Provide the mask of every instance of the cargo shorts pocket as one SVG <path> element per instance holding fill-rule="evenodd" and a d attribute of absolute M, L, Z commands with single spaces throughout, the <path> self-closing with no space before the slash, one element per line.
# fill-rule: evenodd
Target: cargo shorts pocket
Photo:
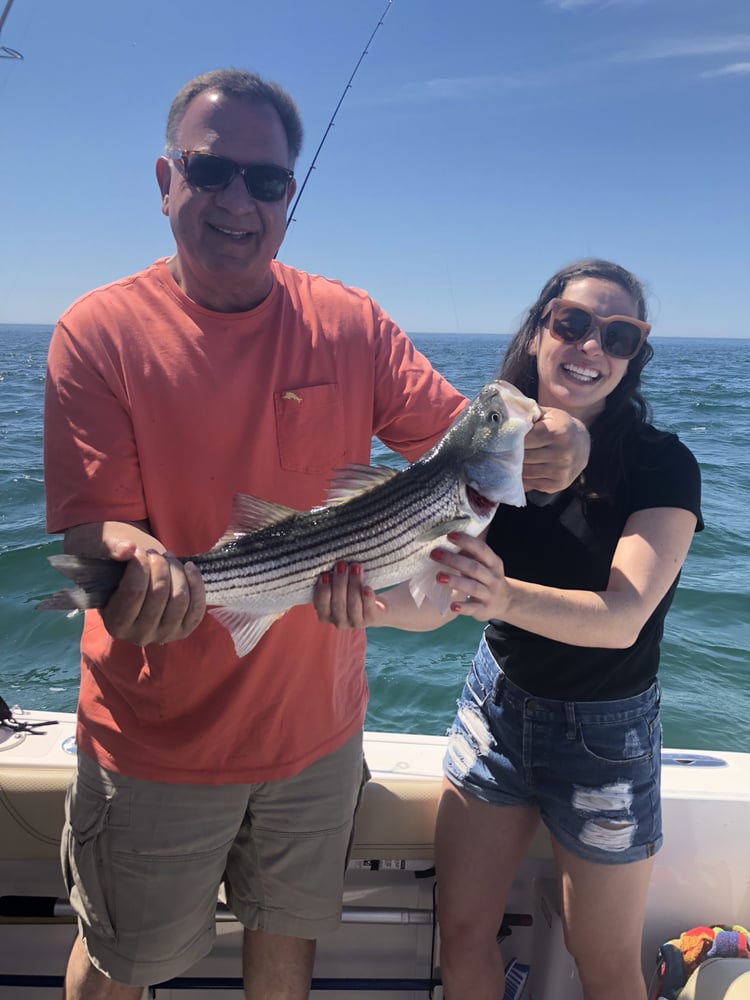
<path fill-rule="evenodd" d="M 63 876 L 73 908 L 82 921 L 99 935 L 112 941 L 116 937 L 106 891 L 106 882 L 109 866 L 106 832 L 112 801 L 112 794 L 89 786 L 79 776 L 68 789 L 66 800 L 66 820 L 61 843 L 61 856 Z"/>

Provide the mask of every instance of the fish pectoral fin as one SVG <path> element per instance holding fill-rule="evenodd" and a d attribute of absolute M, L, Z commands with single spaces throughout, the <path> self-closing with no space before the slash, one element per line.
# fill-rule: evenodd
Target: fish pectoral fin
<path fill-rule="evenodd" d="M 427 600 L 434 606 L 441 616 L 445 615 L 450 608 L 451 598 L 451 591 L 448 587 L 437 582 L 434 567 L 431 563 L 409 579 L 409 591 L 417 607 L 421 607 L 422 603 Z M 442 547 L 450 551 L 458 551 L 457 546 L 446 538 L 447 531 L 461 530 L 469 519 L 465 518 L 441 525 L 439 530 L 433 529 L 425 536 L 436 542 Z"/>
<path fill-rule="evenodd" d="M 413 577 L 409 581 L 409 587 L 410 593 L 417 607 L 421 607 L 426 599 L 434 606 L 441 616 L 445 615 L 450 608 L 451 592 L 448 586 L 437 584 L 434 571 L 431 566 Z"/>
<path fill-rule="evenodd" d="M 471 525 L 472 519 L 468 517 L 460 517 L 450 521 L 445 521 L 427 528 L 419 534 L 420 541 L 435 541 L 438 539 L 444 539 L 447 534 L 454 531 L 462 531 Z M 451 546 L 445 540 L 444 544 Z"/>
<path fill-rule="evenodd" d="M 255 615 L 250 612 L 226 607 L 209 608 L 209 613 L 228 630 L 232 638 L 238 657 L 244 656 L 254 648 L 268 629 L 285 612 L 262 616 Z"/>
<path fill-rule="evenodd" d="M 398 470 L 385 466 L 372 466 L 361 464 L 353 463 L 347 467 L 335 470 L 335 476 L 330 480 L 326 502 L 326 506 L 333 506 L 343 503 L 388 481 L 398 474 Z"/>
<path fill-rule="evenodd" d="M 300 513 L 298 510 L 264 500 L 257 497 L 238 493 L 234 495 L 229 524 L 221 537 L 213 546 L 212 551 L 217 549 L 249 533 L 281 522 Z"/>

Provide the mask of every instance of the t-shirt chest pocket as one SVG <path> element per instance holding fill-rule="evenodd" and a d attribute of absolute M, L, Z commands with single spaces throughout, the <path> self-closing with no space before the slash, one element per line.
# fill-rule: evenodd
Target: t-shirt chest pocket
<path fill-rule="evenodd" d="M 290 388 L 276 391 L 274 395 L 274 405 L 279 456 L 281 467 L 288 471 L 312 474 L 328 473 L 346 463 L 346 437 L 341 393 L 338 384 L 328 384 Z"/>

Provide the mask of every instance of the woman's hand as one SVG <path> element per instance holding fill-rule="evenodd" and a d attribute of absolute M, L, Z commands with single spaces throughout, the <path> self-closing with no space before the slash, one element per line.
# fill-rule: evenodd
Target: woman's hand
<path fill-rule="evenodd" d="M 313 593 L 313 605 L 320 621 L 333 625 L 340 629 L 363 628 L 383 624 L 388 604 L 381 598 L 376 598 L 374 591 L 365 582 L 361 564 L 339 561 L 331 572 L 323 573 L 316 582 Z"/>
<path fill-rule="evenodd" d="M 451 591 L 450 612 L 442 616 L 428 599 L 417 608 L 410 593 L 408 581 L 378 595 L 366 584 L 362 567 L 357 563 L 338 562 L 332 571 L 321 574 L 314 587 L 312 603 L 320 621 L 344 629 L 386 626 L 412 631 L 428 631 L 442 626 L 459 614 L 482 621 L 501 616 L 510 596 L 502 561 L 483 541 L 465 533 L 453 533 L 447 536 L 459 551 L 437 547 L 430 554 L 436 565 L 436 582 Z"/>
<path fill-rule="evenodd" d="M 492 618 L 503 618 L 510 598 L 510 593 L 501 558 L 495 554 L 483 540 L 467 534 L 456 532 L 448 535 L 448 540 L 458 547 L 458 552 L 443 548 L 435 548 L 430 557 L 442 567 L 436 578 L 439 583 L 451 589 L 453 599 L 450 606 L 452 612 L 481 621 L 486 621 Z"/>
<path fill-rule="evenodd" d="M 587 430 L 580 420 L 557 408 L 541 407 L 542 415 L 534 424 L 526 436 L 524 443 L 523 482 L 525 491 L 536 490 L 547 493 L 558 492 L 570 486 L 581 473 L 588 463 L 590 450 L 590 438 Z"/>
<path fill-rule="evenodd" d="M 429 631 L 439 628 L 456 617 L 452 610 L 442 614 L 431 600 L 425 598 L 419 606 L 415 603 L 408 580 L 376 596 L 372 588 L 365 583 L 363 567 L 359 564 L 339 561 L 331 572 L 323 573 L 315 584 L 313 594 L 313 605 L 320 621 L 342 629 L 377 627 L 389 627 L 406 631 Z"/>

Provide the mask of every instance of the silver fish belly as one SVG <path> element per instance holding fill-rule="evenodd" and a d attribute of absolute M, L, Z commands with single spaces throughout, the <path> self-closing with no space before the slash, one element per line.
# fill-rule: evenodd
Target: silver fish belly
<path fill-rule="evenodd" d="M 539 413 L 537 405 L 507 383 L 492 382 L 465 408 L 438 443 L 424 457 L 401 471 L 383 467 L 353 466 L 340 471 L 332 483 L 327 504 L 304 513 L 251 497 L 236 495 L 230 525 L 212 551 L 182 559 L 194 562 L 202 574 L 210 613 L 230 630 L 238 657 L 250 652 L 272 624 L 292 606 L 310 603 L 316 579 L 340 561 L 361 563 L 369 585 L 376 590 L 408 580 L 417 604 L 429 597 L 444 613 L 448 599 L 447 589 L 438 587 L 429 553 L 452 530 L 478 535 L 487 527 L 500 503 L 525 504 L 521 476 L 524 437 Z M 102 607 L 119 581 L 125 565 L 109 560 L 93 560 L 70 556 L 52 556 L 49 561 L 79 585 L 73 590 L 63 590 L 38 606 L 45 609 Z M 106 584 L 101 579 L 105 564 L 109 575 Z"/>

